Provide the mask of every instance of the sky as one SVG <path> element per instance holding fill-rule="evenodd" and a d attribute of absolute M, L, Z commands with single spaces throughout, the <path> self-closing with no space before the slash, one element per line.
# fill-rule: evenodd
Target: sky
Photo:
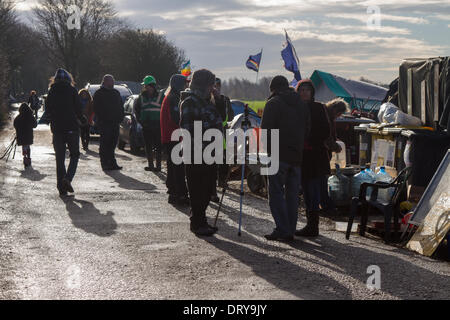
<path fill-rule="evenodd" d="M 245 68 L 246 59 L 264 49 L 259 77 L 281 75 L 293 80 L 293 74 L 284 70 L 280 52 L 285 41 L 284 28 L 288 33 L 299 56 L 301 76 L 306 79 L 317 69 L 353 79 L 366 78 L 388 84 L 398 76 L 398 67 L 404 58 L 450 56 L 450 0 L 236 0 L 211 1 L 207 0 L 112 0 L 119 16 L 137 28 L 156 30 L 165 34 L 168 40 L 184 50 L 194 69 L 207 68 L 223 79 L 235 77 L 256 81 L 256 72 Z M 17 7 L 24 22 L 30 20 L 30 8 L 36 5 L 37 0 L 19 0 Z"/>

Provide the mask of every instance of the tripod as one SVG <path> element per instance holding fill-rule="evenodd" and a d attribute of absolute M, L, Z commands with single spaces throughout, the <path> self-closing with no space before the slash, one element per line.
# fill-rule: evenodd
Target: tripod
<path fill-rule="evenodd" d="M 17 138 L 15 135 L 13 139 L 11 142 L 7 147 L 4 153 L 0 158 L 0 160 L 6 159 L 6 161 L 7 163 L 10 157 L 12 153 L 13 156 L 12 159 L 16 158 L 15 157 L 16 150 L 17 146 Z"/>
<path fill-rule="evenodd" d="M 240 199 L 240 204 L 239 225 L 238 236 L 241 236 L 242 221 L 242 217 L 243 209 L 242 211 L 243 204 L 244 190 L 244 186 L 246 159 L 246 140 L 244 139 L 243 148 L 243 163 L 241 169 L 241 176 Z M 217 212 L 216 219 L 215 217 L 214 227 L 216 227 L 218 218 L 221 210 L 224 197 L 226 192 L 229 188 L 228 182 L 230 178 L 231 174 L 231 166 L 229 166 L 226 179 L 223 188 L 222 194 Z M 244 108 L 244 118 L 241 124 L 241 128 L 243 129 L 244 133 L 244 137 L 246 132 L 249 128 L 251 124 L 249 120 L 249 115 L 248 104 L 246 104 Z"/>

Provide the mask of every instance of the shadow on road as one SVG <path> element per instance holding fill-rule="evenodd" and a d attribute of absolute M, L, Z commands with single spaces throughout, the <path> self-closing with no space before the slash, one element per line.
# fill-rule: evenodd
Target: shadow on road
<path fill-rule="evenodd" d="M 104 173 L 109 176 L 115 180 L 119 185 L 119 188 L 130 190 L 143 191 L 150 193 L 157 188 L 153 185 L 149 183 L 142 182 L 129 176 L 125 175 L 119 171 L 108 171 Z"/>
<path fill-rule="evenodd" d="M 124 161 L 131 161 L 134 160 L 130 157 L 117 153 L 116 152 L 115 157 Z M 94 151 L 90 149 L 86 151 L 86 155 L 92 156 L 93 157 L 98 158 L 100 157 L 99 153 Z"/>
<path fill-rule="evenodd" d="M 41 174 L 40 171 L 33 169 L 35 168 L 30 167 L 29 168 L 21 171 L 21 178 L 23 178 L 33 182 L 37 182 L 41 181 L 49 175 L 43 174 Z"/>
<path fill-rule="evenodd" d="M 105 214 L 103 214 L 90 202 L 73 198 L 65 199 L 66 209 L 75 227 L 81 229 L 87 233 L 95 234 L 100 237 L 107 237 L 112 236 L 117 228 L 117 224 L 113 217 L 115 213 L 109 211 Z"/>

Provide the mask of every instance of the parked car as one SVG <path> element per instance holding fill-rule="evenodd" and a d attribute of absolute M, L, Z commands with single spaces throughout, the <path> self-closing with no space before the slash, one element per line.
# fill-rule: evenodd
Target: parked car
<path fill-rule="evenodd" d="M 118 90 L 120 94 L 122 99 L 122 103 L 124 104 L 128 97 L 129 97 L 133 94 L 131 90 L 124 84 L 115 84 L 114 89 Z M 95 92 L 100 89 L 101 85 L 99 84 L 90 84 L 88 83 L 84 88 L 88 90 L 92 97 L 94 97 Z M 99 134 L 99 131 L 96 124 L 96 118 L 94 115 L 94 126 L 91 127 L 91 134 Z"/>
<path fill-rule="evenodd" d="M 142 127 L 137 121 L 136 115 L 134 111 L 134 103 L 139 96 L 140 95 L 131 95 L 126 99 L 124 106 L 125 115 L 124 119 L 120 125 L 120 133 L 119 137 L 118 148 L 122 150 L 124 149 L 126 144 L 129 144 L 132 153 L 136 153 L 145 146 Z"/>

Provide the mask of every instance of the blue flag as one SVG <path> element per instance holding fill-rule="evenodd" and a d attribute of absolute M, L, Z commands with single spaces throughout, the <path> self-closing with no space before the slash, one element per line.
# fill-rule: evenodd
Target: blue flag
<path fill-rule="evenodd" d="M 246 63 L 247 68 L 248 68 L 257 72 L 259 72 L 260 63 L 262 58 L 262 50 L 260 53 L 256 55 L 250 56 L 249 57 Z"/>
<path fill-rule="evenodd" d="M 284 65 L 285 69 L 293 73 L 294 73 L 295 80 L 300 81 L 302 78 L 299 69 L 299 60 L 296 53 L 295 49 L 286 31 L 285 30 L 286 36 L 286 42 L 284 46 L 284 48 L 281 52 L 281 55 L 284 61 Z"/>

